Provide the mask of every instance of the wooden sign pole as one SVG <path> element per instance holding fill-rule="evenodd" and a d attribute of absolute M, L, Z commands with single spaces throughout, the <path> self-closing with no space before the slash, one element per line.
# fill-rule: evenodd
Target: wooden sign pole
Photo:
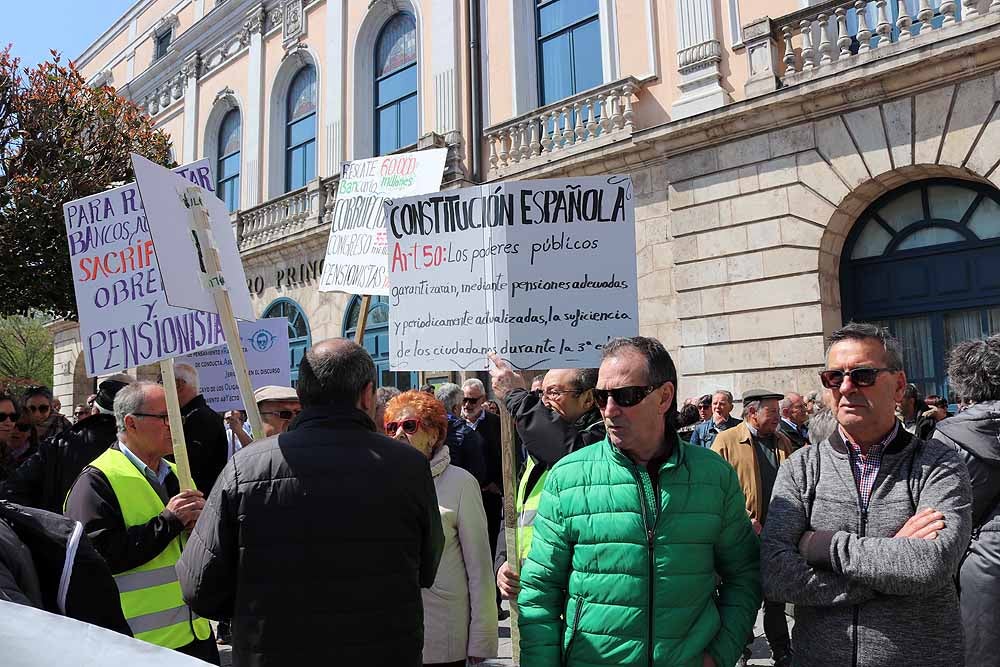
<path fill-rule="evenodd" d="M 503 482 L 504 532 L 507 550 L 507 563 L 515 574 L 520 574 L 520 560 L 518 556 L 517 529 L 518 520 L 515 501 L 517 482 L 517 469 L 514 432 L 514 420 L 503 401 L 498 401 L 501 425 L 501 455 Z M 519 611 L 516 598 L 509 601 L 510 613 L 510 625 L 513 661 L 515 665 L 520 664 L 519 637 Z"/>
<path fill-rule="evenodd" d="M 355 342 L 359 345 L 363 345 L 363 338 L 366 327 L 367 318 L 370 307 L 371 295 L 363 295 L 361 299 L 358 320 L 355 337 Z"/>
<path fill-rule="evenodd" d="M 255 440 L 263 438 L 264 434 L 261 416 L 253 395 L 253 389 L 243 346 L 222 271 L 218 250 L 212 236 L 208 213 L 201 198 L 203 192 L 197 187 L 186 188 L 183 199 L 186 207 L 191 210 L 194 220 L 194 229 L 203 250 L 203 257 L 208 286 L 212 290 L 215 303 L 233 364 L 235 376 L 253 434 Z"/>
<path fill-rule="evenodd" d="M 160 368 L 165 395 L 170 428 L 174 460 L 177 470 L 179 486 L 181 490 L 195 490 L 195 486 L 192 476 L 187 452 L 180 405 L 177 391 L 174 364 L 174 358 L 168 358 L 160 361 Z"/>

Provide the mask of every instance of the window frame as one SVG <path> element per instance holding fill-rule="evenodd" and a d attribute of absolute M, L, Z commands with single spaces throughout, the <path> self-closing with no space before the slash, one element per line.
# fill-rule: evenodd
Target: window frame
<path fill-rule="evenodd" d="M 406 11 L 399 11 L 383 23 L 376 36 L 372 53 L 374 74 L 372 92 L 373 156 L 388 155 L 415 145 L 420 135 L 419 118 L 419 66 L 420 56 L 416 16 Z M 380 74 L 377 58 L 383 37 L 391 24 L 400 17 L 407 17 L 411 20 L 416 52 L 414 60 L 389 72 Z M 381 83 L 394 77 L 400 76 L 410 69 L 414 71 L 415 84 L 413 90 L 386 102 L 380 102 L 379 89 Z M 417 135 L 412 142 L 400 141 L 401 115 L 398 111 L 402 104 L 413 98 L 417 109 Z M 396 107 L 396 146 L 386 151 L 381 145 L 382 111 L 392 107 Z"/>
<path fill-rule="evenodd" d="M 159 60 L 167 55 L 169 47 L 173 40 L 173 28 L 169 27 L 161 32 L 154 34 L 154 62 Z"/>
<path fill-rule="evenodd" d="M 241 162 L 242 152 L 242 133 L 243 127 L 241 110 L 237 107 L 231 107 L 220 120 L 216 148 L 215 172 L 216 176 L 216 192 L 228 207 L 229 203 L 222 195 L 224 185 L 234 182 L 235 208 L 228 209 L 232 212 L 239 210 L 240 202 L 241 178 L 242 166 Z M 222 154 L 226 123 L 235 113 L 238 124 L 238 146 L 236 150 L 226 154 Z M 235 156 L 240 156 L 236 161 L 237 167 L 235 173 L 223 178 L 221 166 L 224 161 Z"/>
<path fill-rule="evenodd" d="M 546 100 L 544 92 L 545 84 L 544 61 L 542 55 L 542 47 L 545 42 L 554 40 L 565 34 L 569 34 L 569 64 L 572 92 L 560 99 L 571 97 L 587 89 L 577 87 L 574 33 L 576 29 L 593 22 L 597 23 L 599 37 L 601 33 L 601 3 L 597 1 L 597 7 L 594 12 L 573 22 L 563 26 L 557 30 L 543 35 L 541 27 L 541 13 L 542 9 L 560 2 L 570 2 L 574 0 L 532 0 L 534 5 L 535 51 L 538 107 L 555 103 L 560 100 Z M 599 42 L 598 46 L 602 51 L 603 62 L 603 44 Z M 602 71 L 602 83 L 605 78 Z"/>
<path fill-rule="evenodd" d="M 305 186 L 316 177 L 318 141 L 318 72 L 314 65 L 308 63 L 299 68 L 290 79 L 283 103 L 285 108 L 284 139 L 284 177 L 285 193 L 291 192 Z M 296 82 L 308 70 L 312 72 L 313 80 L 313 110 L 297 118 L 292 115 L 291 102 Z M 312 119 L 312 132 L 311 137 L 292 145 L 292 128 L 300 122 Z M 292 187 L 292 170 L 294 161 L 301 150 L 303 173 L 307 176 L 302 184 Z M 308 178 L 310 162 L 307 148 L 310 143 L 313 147 L 312 176 Z"/>

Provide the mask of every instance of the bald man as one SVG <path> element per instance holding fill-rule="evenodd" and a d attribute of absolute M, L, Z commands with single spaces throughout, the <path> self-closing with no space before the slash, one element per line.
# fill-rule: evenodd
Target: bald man
<path fill-rule="evenodd" d="M 433 584 L 444 541 L 437 499 L 427 458 L 416 449 L 383 435 L 373 421 L 377 406 L 375 365 L 365 349 L 346 339 L 324 340 L 306 353 L 300 365 L 297 392 L 303 410 L 285 432 L 255 442 L 228 461 L 177 567 L 186 600 L 197 613 L 208 618 L 232 617 L 234 664 L 249 666 L 312 664 L 421 667 L 423 627 L 421 588 Z M 322 637 L 322 641 L 302 641 L 303 637 Z"/>
<path fill-rule="evenodd" d="M 779 403 L 781 419 L 779 425 L 779 431 L 790 439 L 794 451 L 809 444 L 807 424 L 809 416 L 805 400 L 802 395 L 789 391 Z"/>

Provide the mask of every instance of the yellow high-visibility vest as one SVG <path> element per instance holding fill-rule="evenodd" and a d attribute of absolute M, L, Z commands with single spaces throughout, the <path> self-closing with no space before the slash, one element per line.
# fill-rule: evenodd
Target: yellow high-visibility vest
<path fill-rule="evenodd" d="M 175 567 L 182 553 L 183 543 L 182 537 L 178 536 L 170 542 L 164 550 L 151 560 L 133 569 L 114 575 L 119 591 L 122 610 L 135 638 L 170 649 L 182 647 L 198 639 L 207 639 L 211 633 L 208 621 L 195 615 L 184 602 Z M 165 505 L 146 478 L 121 451 L 110 448 L 90 464 L 106 476 L 116 496 L 127 527 L 144 525 L 163 511 Z M 176 472 L 174 464 L 170 467 Z"/>
<path fill-rule="evenodd" d="M 539 505 L 542 492 L 549 470 L 543 471 L 529 490 L 527 486 L 530 480 L 532 471 L 537 465 L 533 457 L 529 456 L 520 480 L 515 501 L 515 507 L 518 519 L 517 532 L 518 559 L 520 564 L 524 563 L 530 550 L 531 542 L 533 535 L 533 524 Z"/>

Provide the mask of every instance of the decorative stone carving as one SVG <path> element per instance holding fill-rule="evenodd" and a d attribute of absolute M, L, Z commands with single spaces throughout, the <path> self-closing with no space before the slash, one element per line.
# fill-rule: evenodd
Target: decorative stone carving
<path fill-rule="evenodd" d="M 104 70 L 95 75 L 91 82 L 91 87 L 98 88 L 105 86 L 113 86 L 113 76 L 110 70 Z"/>
<path fill-rule="evenodd" d="M 780 85 L 777 77 L 779 52 L 776 39 L 773 33 L 773 25 L 771 19 L 767 17 L 763 17 L 743 27 L 743 40 L 746 50 L 749 65 L 750 75 L 745 85 L 745 93 L 748 98 L 776 90 Z"/>
<path fill-rule="evenodd" d="M 221 102 L 226 101 L 235 101 L 235 93 L 233 89 L 227 86 L 220 90 L 216 95 L 213 101 L 213 106 Z"/>
<path fill-rule="evenodd" d="M 195 52 L 187 57 L 182 70 L 182 74 L 185 79 L 196 78 L 201 74 L 201 60 L 199 52 Z"/>
<path fill-rule="evenodd" d="M 156 24 L 154 28 L 154 34 L 158 36 L 170 30 L 176 29 L 179 25 L 179 19 L 176 14 L 171 13 L 162 17 Z"/>
<path fill-rule="evenodd" d="M 723 106 L 732 101 L 728 94 L 721 86 L 721 73 L 718 68 L 721 61 L 721 44 L 716 30 L 713 0 L 677 0 L 676 5 L 679 46 L 677 57 L 681 95 L 671 108 L 672 119 L 677 120 Z"/>
<path fill-rule="evenodd" d="M 283 4 L 284 9 L 282 22 L 283 34 L 283 43 L 287 48 L 289 44 L 298 40 L 305 34 L 305 14 L 302 0 L 286 0 Z"/>
<path fill-rule="evenodd" d="M 245 45 L 249 43 L 251 35 L 255 33 L 263 33 L 265 28 L 267 15 L 262 5 L 247 13 L 240 36 L 240 44 Z"/>

